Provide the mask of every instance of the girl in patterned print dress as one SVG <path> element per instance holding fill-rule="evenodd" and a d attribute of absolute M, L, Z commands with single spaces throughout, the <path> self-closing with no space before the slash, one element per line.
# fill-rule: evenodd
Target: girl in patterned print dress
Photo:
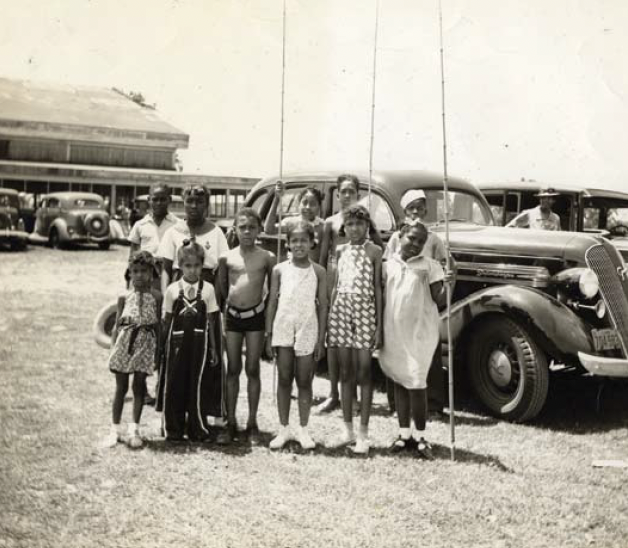
<path fill-rule="evenodd" d="M 267 352 L 270 356 L 274 347 L 278 360 L 279 382 L 277 388 L 277 406 L 281 426 L 277 436 L 270 443 L 270 449 L 281 449 L 291 437 L 289 430 L 289 416 L 292 385 L 295 378 L 298 388 L 298 401 L 300 424 L 297 439 L 304 450 L 314 449 L 315 443 L 307 431 L 312 399 L 312 383 L 316 362 L 323 358 L 327 304 L 326 270 L 311 260 L 309 254 L 315 243 L 315 229 L 306 221 L 299 221 L 288 229 L 287 242 L 292 254 L 291 260 L 276 265 L 272 271 L 269 301 L 266 316 L 266 340 Z"/>
<path fill-rule="evenodd" d="M 142 250 L 130 257 L 128 271 L 131 280 L 132 288 L 119 298 L 115 325 L 112 335 L 113 346 L 109 360 L 109 368 L 115 374 L 116 386 L 112 409 L 113 423 L 110 433 L 106 440 L 106 445 L 112 446 L 123 439 L 123 430 L 120 424 L 125 396 L 128 390 L 129 376 L 133 374 L 133 420 L 128 427 L 128 445 L 133 448 L 142 447 L 142 441 L 139 435 L 139 424 L 142 412 L 146 385 L 145 380 L 147 375 L 151 375 L 156 361 L 156 354 L 159 347 L 159 321 L 161 313 L 161 294 L 150 286 L 156 273 L 153 259 L 150 253 Z"/>
<path fill-rule="evenodd" d="M 354 204 L 344 212 L 342 230 L 350 241 L 338 247 L 337 252 L 338 267 L 331 299 L 331 308 L 328 324 L 328 347 L 337 348 L 340 364 L 341 402 L 345 428 L 340 442 L 346 444 L 356 441 L 354 453 L 366 455 L 369 451 L 368 428 L 372 398 L 371 359 L 372 350 L 380 347 L 382 338 L 382 295 L 381 291 L 382 249 L 366 239 L 370 229 L 374 229 L 368 210 L 363 206 Z M 356 440 L 353 429 L 353 418 L 352 399 L 356 377 L 361 389 L 360 429 Z"/>

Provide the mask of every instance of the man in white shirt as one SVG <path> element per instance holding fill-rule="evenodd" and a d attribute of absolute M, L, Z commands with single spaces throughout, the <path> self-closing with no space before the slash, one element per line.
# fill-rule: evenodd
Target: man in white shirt
<path fill-rule="evenodd" d="M 139 250 L 148 251 L 155 257 L 161 239 L 168 228 L 174 226 L 178 221 L 177 217 L 168 211 L 169 205 L 171 201 L 170 188 L 165 184 L 158 184 L 152 185 L 149 201 L 151 212 L 135 223 L 128 237 L 131 246 L 130 253 L 132 254 Z"/>
<path fill-rule="evenodd" d="M 539 198 L 539 206 L 523 211 L 506 225 L 507 227 L 526 228 L 537 230 L 561 231 L 560 217 L 552 211 L 555 197 L 560 194 L 552 188 L 548 188 L 534 195 Z"/>

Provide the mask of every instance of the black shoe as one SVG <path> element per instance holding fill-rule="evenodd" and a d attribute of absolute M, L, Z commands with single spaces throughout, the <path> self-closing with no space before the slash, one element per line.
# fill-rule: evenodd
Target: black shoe
<path fill-rule="evenodd" d="M 149 406 L 154 406 L 156 402 L 156 398 L 147 393 L 144 397 L 143 404 Z"/>
<path fill-rule="evenodd" d="M 393 442 L 389 448 L 389 452 L 392 454 L 397 454 L 406 451 L 408 448 L 408 442 L 412 439 L 405 439 L 400 436 L 398 436 Z"/>
<path fill-rule="evenodd" d="M 182 444 L 187 442 L 187 440 L 182 436 L 167 436 L 165 439 L 167 443 L 176 444 Z"/>
<path fill-rule="evenodd" d="M 247 427 L 246 435 L 247 433 L 248 442 L 253 446 L 260 446 L 261 442 L 260 433 L 257 424 Z"/>
<path fill-rule="evenodd" d="M 222 445 L 230 445 L 231 443 L 239 441 L 239 436 L 237 426 L 236 424 L 228 424 L 226 429 L 221 432 L 216 438 L 217 444 Z"/>
<path fill-rule="evenodd" d="M 417 443 L 417 452 L 419 457 L 425 460 L 434 460 L 434 456 L 433 454 L 431 445 L 422 437 Z"/>

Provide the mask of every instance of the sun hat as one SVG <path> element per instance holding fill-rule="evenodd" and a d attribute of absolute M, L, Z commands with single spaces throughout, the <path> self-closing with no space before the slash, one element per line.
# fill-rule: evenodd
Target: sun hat
<path fill-rule="evenodd" d="M 426 199 L 425 191 L 418 189 L 412 189 L 405 192 L 405 193 L 401 199 L 400 204 L 404 210 L 413 202 L 420 199 Z"/>
<path fill-rule="evenodd" d="M 551 187 L 547 187 L 546 189 L 543 189 L 534 195 L 537 197 L 554 197 L 559 195 L 559 194 L 555 189 Z"/>

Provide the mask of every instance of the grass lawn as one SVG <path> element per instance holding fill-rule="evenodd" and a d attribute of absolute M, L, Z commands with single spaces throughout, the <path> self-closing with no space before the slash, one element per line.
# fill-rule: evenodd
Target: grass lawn
<path fill-rule="evenodd" d="M 90 328 L 97 310 L 118 293 L 128 249 L 117 247 L 107 252 L 89 249 L 59 251 L 33 246 L 24 253 L 0 252 L 0 548 L 54 546 L 135 547 L 208 546 L 355 547 L 415 546 L 445 547 L 628 546 L 628 469 L 591 467 L 593 459 L 628 459 L 628 389 L 626 384 L 610 384 L 602 394 L 600 412 L 596 410 L 597 383 L 592 379 L 552 378 L 549 404 L 534 425 L 516 425 L 495 421 L 467 403 L 457 418 L 457 462 L 448 460 L 449 425 L 439 422 L 428 424 L 428 438 L 436 444 L 437 461 L 428 462 L 389 456 L 385 449 L 396 433 L 396 421 L 386 414 L 385 395 L 376 392 L 371 430 L 375 447 L 369 459 L 352 458 L 343 451 L 320 447 L 311 454 L 301 454 L 295 447 L 279 453 L 243 445 L 227 449 L 196 445 L 171 447 L 156 439 L 157 416 L 152 408 L 145 408 L 142 427 L 149 440 L 142 450 L 132 451 L 122 445 L 104 450 L 98 444 L 109 428 L 114 381 L 106 366 L 107 352 L 94 344 Z M 265 362 L 259 423 L 268 442 L 278 422 L 272 396 L 272 367 Z M 327 417 L 313 416 L 310 430 L 318 443 L 331 441 L 341 428 L 339 411 Z M 246 421 L 246 390 L 243 376 L 239 412 L 241 423 Z M 315 378 L 315 397 L 325 396 L 327 385 L 324 379 Z M 124 420 L 128 419 L 131 405 L 126 403 Z M 297 418 L 293 401 L 293 425 Z"/>

